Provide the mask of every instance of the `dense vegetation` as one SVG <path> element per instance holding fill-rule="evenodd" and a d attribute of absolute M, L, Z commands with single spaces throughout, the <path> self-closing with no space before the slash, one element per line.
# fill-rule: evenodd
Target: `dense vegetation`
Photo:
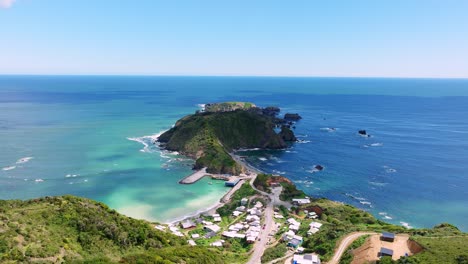
<path fill-rule="evenodd" d="M 48 197 L 25 201 L 0 201 L 0 263 L 6 263 L 29 262 L 33 261 L 47 263 L 64 261 L 72 263 L 114 263 L 119 261 L 124 257 L 124 262 L 135 263 L 131 261 L 143 256 L 157 260 L 165 259 L 167 262 L 159 262 L 155 261 L 152 263 L 196 263 L 187 261 L 194 255 L 199 255 L 214 260 L 219 257 L 216 253 L 204 248 L 190 248 L 192 255 L 188 254 L 184 256 L 180 253 L 188 250 L 185 241 L 171 234 L 156 230 L 147 222 L 126 217 L 110 209 L 106 205 L 86 199 L 70 196 Z"/>
<path fill-rule="evenodd" d="M 223 112 L 232 111 L 240 109 L 242 109 L 246 110 L 256 106 L 252 103 L 248 102 L 224 102 L 222 103 L 216 103 L 206 104 L 205 107 L 205 111 L 208 112 Z"/>
<path fill-rule="evenodd" d="M 263 263 L 267 263 L 273 260 L 280 258 L 284 256 L 288 250 L 287 246 L 283 243 L 281 243 L 273 247 L 267 248 L 264 252 L 263 257 L 262 255 L 261 262 Z"/>
<path fill-rule="evenodd" d="M 199 113 L 187 116 L 179 120 L 174 127 L 160 136 L 158 140 L 162 143 L 166 149 L 180 152 L 196 159 L 195 169 L 206 167 L 208 172 L 213 173 L 221 173 L 238 174 L 242 171 L 242 167 L 229 155 L 230 151 L 241 148 L 263 148 L 276 149 L 283 148 L 287 146 L 281 135 L 274 131 L 275 124 L 273 118 L 254 111 L 237 110 L 228 112 L 213 112 Z M 292 131 L 287 131 L 288 137 L 291 137 Z"/>

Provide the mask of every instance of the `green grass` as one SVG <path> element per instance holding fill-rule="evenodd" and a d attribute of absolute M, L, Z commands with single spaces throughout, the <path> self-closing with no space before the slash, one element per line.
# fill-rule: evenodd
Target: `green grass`
<path fill-rule="evenodd" d="M 126 256 L 150 254 L 151 258 L 157 259 L 160 253 L 163 258 L 173 253 L 176 263 L 184 262 L 186 257 L 179 255 L 186 247 L 186 241 L 171 234 L 157 230 L 148 222 L 134 219 L 121 215 L 101 203 L 86 199 L 70 196 L 49 197 L 25 201 L 0 201 L 0 263 L 7 263 L 28 262 L 34 258 L 48 262 L 53 258 L 72 263 L 116 263 Z M 213 260 L 220 258 L 218 253 L 202 248 L 196 248 L 194 254 L 204 255 Z M 214 261 L 206 263 L 219 263 Z"/>
<path fill-rule="evenodd" d="M 279 258 L 283 257 L 287 252 L 287 247 L 284 243 L 280 243 L 275 246 L 270 248 L 268 248 L 266 249 L 261 259 L 262 263 L 266 263 L 276 259 Z"/>

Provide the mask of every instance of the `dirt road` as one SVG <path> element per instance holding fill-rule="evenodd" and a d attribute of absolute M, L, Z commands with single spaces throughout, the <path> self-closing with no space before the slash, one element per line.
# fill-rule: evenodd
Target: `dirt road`
<path fill-rule="evenodd" d="M 335 253 L 331 260 L 326 264 L 338 264 L 341 257 L 347 248 L 357 239 L 362 236 L 367 235 L 372 235 L 377 233 L 369 232 L 356 232 L 350 234 L 346 236 L 339 242 L 339 246 L 335 249 Z"/>

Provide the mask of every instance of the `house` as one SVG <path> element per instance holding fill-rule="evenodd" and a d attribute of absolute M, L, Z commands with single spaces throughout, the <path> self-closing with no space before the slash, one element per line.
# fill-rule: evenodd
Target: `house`
<path fill-rule="evenodd" d="M 395 236 L 395 234 L 387 232 L 383 232 L 381 235 L 380 239 L 383 241 L 392 242 L 394 242 Z"/>
<path fill-rule="evenodd" d="M 240 238 L 242 239 L 246 237 L 246 235 L 244 234 L 240 234 L 234 231 L 224 231 L 222 234 L 222 236 L 230 238 Z"/>
<path fill-rule="evenodd" d="M 262 208 L 263 206 L 263 204 L 259 201 L 258 200 L 254 207 L 258 209 Z"/>
<path fill-rule="evenodd" d="M 293 238 L 290 240 L 289 241 L 287 245 L 289 247 L 297 248 L 302 242 L 302 241 L 295 238 Z"/>
<path fill-rule="evenodd" d="M 180 224 L 183 229 L 187 229 L 191 228 L 196 227 L 196 225 L 193 221 L 189 220 L 187 220 L 180 223 Z"/>
<path fill-rule="evenodd" d="M 306 233 L 309 235 L 311 235 L 316 233 L 320 230 L 317 228 L 314 227 L 310 228 L 310 230 Z"/>
<path fill-rule="evenodd" d="M 193 234 L 190 236 L 194 239 L 196 239 L 200 238 L 200 235 L 199 234 Z"/>
<path fill-rule="evenodd" d="M 256 237 L 251 236 L 247 236 L 247 237 L 246 239 L 247 243 L 253 244 L 251 243 L 255 243 L 256 239 Z"/>
<path fill-rule="evenodd" d="M 215 242 L 214 242 L 209 245 L 217 247 L 222 247 L 224 242 L 225 242 L 224 240 L 220 240 Z"/>
<path fill-rule="evenodd" d="M 293 218 L 289 218 L 287 221 L 288 224 L 292 225 L 296 225 L 300 226 L 300 223 Z"/>
<path fill-rule="evenodd" d="M 222 220 L 222 219 L 219 215 L 218 217 L 214 217 L 214 222 L 221 222 Z"/>
<path fill-rule="evenodd" d="M 236 208 L 236 211 L 244 212 L 246 209 L 246 207 L 244 206 L 240 206 Z"/>
<path fill-rule="evenodd" d="M 234 211 L 233 212 L 233 216 L 237 217 L 242 214 L 242 212 L 237 210 L 236 210 Z"/>
<path fill-rule="evenodd" d="M 311 202 L 309 198 L 306 198 L 302 199 L 292 199 L 293 204 L 298 205 L 302 205 L 309 204 Z"/>
<path fill-rule="evenodd" d="M 207 235 L 206 233 L 204 237 L 207 239 L 211 238 L 217 235 L 215 234 L 217 233 L 210 231 L 212 232 L 208 232 Z"/>
<path fill-rule="evenodd" d="M 321 262 L 318 255 L 314 254 L 309 254 L 301 255 L 295 254 L 292 262 L 294 264 L 321 264 Z"/>
<path fill-rule="evenodd" d="M 290 225 L 289 228 L 289 230 L 292 230 L 297 232 L 299 230 L 300 226 L 298 225 Z"/>
<path fill-rule="evenodd" d="M 290 230 L 289 231 L 283 234 L 282 239 L 284 241 L 288 241 L 292 239 L 295 235 L 295 232 L 294 232 Z"/>
<path fill-rule="evenodd" d="M 256 215 L 250 215 L 246 217 L 246 221 L 250 222 L 259 221 L 260 221 L 260 218 Z"/>
<path fill-rule="evenodd" d="M 393 255 L 393 250 L 387 248 L 381 247 L 379 254 L 379 257 L 389 256 L 392 257 Z"/>
<path fill-rule="evenodd" d="M 243 198 L 242 200 L 241 198 L 241 205 L 243 206 L 247 205 L 248 201 L 248 199 L 247 198 Z"/>
<path fill-rule="evenodd" d="M 304 252 L 305 248 L 303 247 L 298 247 L 296 250 L 296 252 L 300 254 Z"/>
<path fill-rule="evenodd" d="M 197 245 L 194 240 L 188 240 L 187 242 L 190 244 L 188 245 L 195 246 Z"/>
<path fill-rule="evenodd" d="M 204 226 L 204 229 L 212 232 L 216 233 L 220 231 L 221 227 L 218 226 L 218 225 L 212 224 L 214 225 L 208 225 Z"/>

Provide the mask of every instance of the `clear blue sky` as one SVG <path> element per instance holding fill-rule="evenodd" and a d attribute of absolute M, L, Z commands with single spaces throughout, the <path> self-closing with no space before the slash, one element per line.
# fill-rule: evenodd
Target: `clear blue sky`
<path fill-rule="evenodd" d="M 284 76 L 373 76 L 396 77 L 468 77 L 468 1 L 439 0 L 365 1 L 317 1 L 247 0 L 179 1 L 135 0 L 131 1 L 89 0 L 0 0 L 0 74 L 137 74 L 172 75 L 261 75 Z"/>

